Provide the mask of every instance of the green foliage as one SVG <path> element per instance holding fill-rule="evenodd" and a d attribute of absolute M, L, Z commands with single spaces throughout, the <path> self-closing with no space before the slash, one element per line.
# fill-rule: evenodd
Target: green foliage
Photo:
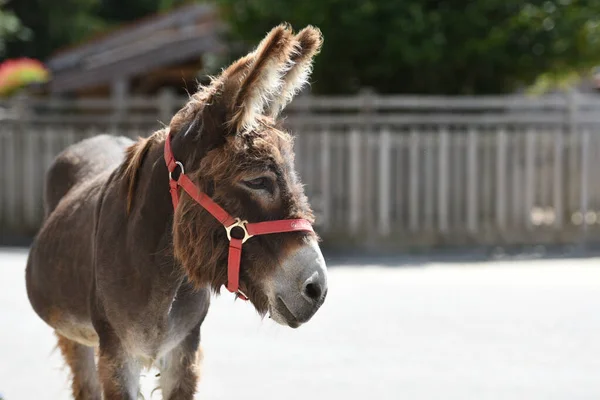
<path fill-rule="evenodd" d="M 552 79 L 586 71 L 600 62 L 600 0 L 301 0 L 214 0 L 222 9 L 222 14 L 229 23 L 234 37 L 252 47 L 272 27 L 286 20 L 296 28 L 311 24 L 320 27 L 326 37 L 322 53 L 318 58 L 312 80 L 315 93 L 352 93 L 363 87 L 371 87 L 381 93 L 426 93 L 467 94 L 508 92 L 535 82 L 538 88 L 544 88 Z M 0 0 L 0 56 L 46 58 L 57 49 L 86 40 L 95 34 L 153 13 L 173 8 L 187 0 Z"/>
<path fill-rule="evenodd" d="M 124 23 L 132 21 L 157 12 L 167 10 L 184 2 L 184 0 L 37 0 L 12 0 L 7 5 L 13 15 L 18 16 L 24 26 L 29 27 L 31 34 L 27 43 L 12 43 L 9 47 L 9 55 L 13 57 L 25 56 L 44 59 L 58 49 L 81 42 L 97 34 Z"/>
<path fill-rule="evenodd" d="M 600 0 L 404 0 L 400 1 L 378 0 L 310 0 L 295 1 L 281 0 L 217 0 L 236 37 L 248 43 L 255 43 L 273 26 L 285 20 L 297 28 L 310 24 L 320 27 L 325 38 L 322 54 L 318 57 L 313 76 L 313 91 L 324 93 L 354 92 L 363 87 L 371 87 L 382 93 L 431 93 L 464 94 L 507 92 L 531 83 L 541 74 L 566 74 L 591 67 L 600 61 Z"/>
<path fill-rule="evenodd" d="M 31 31 L 23 26 L 21 22 L 13 12 L 6 9 L 6 0 L 0 0 L 0 56 L 2 56 L 6 53 L 7 42 L 14 41 L 21 41 L 28 40 L 31 35 Z"/>
<path fill-rule="evenodd" d="M 550 72 L 541 74 L 527 89 L 527 93 L 533 95 L 542 95 L 549 92 L 558 91 L 567 92 L 577 85 L 581 84 L 584 79 L 592 79 L 589 73 L 581 73 L 577 71 L 565 71 L 563 72 L 558 72 L 554 73 Z"/>
<path fill-rule="evenodd" d="M 116 24 L 124 22 L 128 22 L 136 20 L 144 16 L 153 14 L 157 12 L 170 10 L 174 7 L 184 3 L 184 0 L 132 0 L 125 2 L 122 0 L 102 0 L 102 4 L 98 11 L 99 16 L 110 24 Z"/>
<path fill-rule="evenodd" d="M 19 18 L 24 26 L 28 27 L 32 33 L 30 40 L 24 43 L 13 43 L 8 46 L 10 56 L 15 57 L 25 56 L 44 59 L 54 51 L 65 46 L 81 41 L 101 31 L 107 24 L 94 14 L 101 0 L 12 0 L 8 5 Z"/>

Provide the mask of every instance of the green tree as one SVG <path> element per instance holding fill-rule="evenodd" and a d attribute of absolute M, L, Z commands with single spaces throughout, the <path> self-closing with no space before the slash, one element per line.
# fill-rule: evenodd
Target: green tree
<path fill-rule="evenodd" d="M 163 11 L 167 11 L 178 5 L 182 4 L 187 0 L 132 0 L 125 2 L 122 0 L 103 0 L 97 15 L 109 24 L 113 25 L 125 22 L 135 21 L 141 17 Z"/>
<path fill-rule="evenodd" d="M 19 18 L 24 26 L 28 27 L 30 34 L 27 42 L 13 43 L 9 45 L 8 53 L 12 56 L 28 56 L 44 60 L 57 50 L 63 47 L 79 43 L 88 39 L 96 34 L 109 30 L 119 25 L 136 20 L 150 14 L 169 9 L 184 2 L 183 0 L 39 0 L 11 0 L 7 5 L 10 15 Z M 0 18 L 0 28 L 3 22 Z"/>
<path fill-rule="evenodd" d="M 11 10 L 31 32 L 30 40 L 23 43 L 10 43 L 8 48 L 10 56 L 27 56 L 44 60 L 54 51 L 62 47 L 79 42 L 104 29 L 107 24 L 95 15 L 101 0 L 13 0 L 7 5 Z"/>
<path fill-rule="evenodd" d="M 322 54 L 317 58 L 313 79 L 313 91 L 324 93 L 339 93 L 354 92 L 363 87 L 371 87 L 382 93 L 432 93 L 463 94 L 508 92 L 534 81 L 540 74 L 549 73 L 563 74 L 587 69 L 600 61 L 600 0 L 405 0 L 304 0 L 300 1 L 278 0 L 216 0 L 229 24 L 234 37 L 252 44 L 274 25 L 286 20 L 296 28 L 311 24 L 322 29 L 325 40 Z"/>
<path fill-rule="evenodd" d="M 29 39 L 31 35 L 31 31 L 23 26 L 18 17 L 11 11 L 6 9 L 6 0 L 0 0 L 0 57 L 4 56 L 6 52 L 8 43 L 12 41 L 15 42 L 21 42 Z"/>

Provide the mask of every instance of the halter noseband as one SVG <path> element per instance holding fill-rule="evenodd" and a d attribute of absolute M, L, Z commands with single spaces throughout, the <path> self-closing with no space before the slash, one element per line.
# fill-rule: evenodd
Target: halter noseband
<path fill-rule="evenodd" d="M 178 185 L 192 198 L 221 223 L 225 228 L 229 241 L 228 268 L 228 278 L 227 289 L 244 300 L 249 299 L 239 288 L 239 275 L 241 259 L 242 245 L 249 239 L 254 236 L 278 233 L 299 231 L 314 232 L 311 223 L 304 219 L 290 219 L 251 223 L 231 216 L 208 196 L 199 189 L 185 173 L 183 164 L 175 159 L 171 149 L 171 132 L 169 131 L 165 141 L 164 150 L 164 157 L 169 173 L 169 183 L 174 211 L 179 203 Z M 232 237 L 231 233 L 234 228 L 240 228 L 243 232 L 244 236 L 240 239 Z M 173 173 L 179 166 L 180 172 L 177 179 L 173 179 Z"/>

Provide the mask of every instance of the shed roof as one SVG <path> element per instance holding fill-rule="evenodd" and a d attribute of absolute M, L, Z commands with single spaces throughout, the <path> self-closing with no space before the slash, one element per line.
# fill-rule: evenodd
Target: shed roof
<path fill-rule="evenodd" d="M 224 51 L 224 46 L 220 38 L 224 25 L 220 22 L 215 7 L 207 4 L 190 4 L 176 9 L 166 14 L 160 14 L 140 20 L 77 46 L 58 51 L 47 62 L 53 77 L 49 87 L 52 92 L 66 92 L 109 83 L 120 78 L 128 78 L 158 67 L 184 61 L 190 58 L 197 57 L 204 53 L 216 53 Z"/>

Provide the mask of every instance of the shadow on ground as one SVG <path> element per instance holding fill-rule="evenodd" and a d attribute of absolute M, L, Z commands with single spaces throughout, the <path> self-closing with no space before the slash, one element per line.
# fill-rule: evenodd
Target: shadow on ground
<path fill-rule="evenodd" d="M 378 251 L 359 249 L 348 249 L 328 248 L 326 243 L 323 244 L 323 252 L 329 267 L 339 266 L 350 267 L 354 266 L 363 268 L 370 265 L 389 267 L 409 267 L 426 266 L 433 263 L 437 264 L 450 263 L 479 263 L 487 261 L 511 261 L 557 259 L 574 259 L 596 257 L 600 257 L 600 242 L 594 243 L 561 245 L 489 246 L 453 247 L 407 251 Z M 32 244 L 32 238 L 24 237 L 4 236 L 0 235 L 0 249 L 12 251 L 24 251 Z"/>
<path fill-rule="evenodd" d="M 324 253 L 328 266 L 361 267 L 372 265 L 391 267 L 407 267 L 426 266 L 433 263 L 437 264 L 444 263 L 479 263 L 489 261 L 511 261 L 534 260 L 569 259 L 600 257 L 600 243 L 589 243 L 585 245 L 546 246 L 542 245 L 528 246 L 504 246 L 441 248 L 415 252 L 383 252 L 355 250 L 324 249 Z"/>

